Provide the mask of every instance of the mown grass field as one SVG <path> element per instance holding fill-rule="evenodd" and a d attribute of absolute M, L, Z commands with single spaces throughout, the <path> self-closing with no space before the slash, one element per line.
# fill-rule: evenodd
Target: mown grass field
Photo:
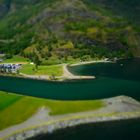
<path fill-rule="evenodd" d="M 26 65 L 23 65 L 21 70 L 19 71 L 22 73 L 30 75 L 47 75 L 51 76 L 52 75 L 57 76 L 61 76 L 63 73 L 63 69 L 61 65 L 57 65 L 47 66 L 38 66 L 38 69 L 35 69 L 35 65 L 28 64 L 24 64 Z"/>
<path fill-rule="evenodd" d="M 55 76 L 59 76 L 63 75 L 63 69 L 61 65 L 54 65 L 46 66 L 42 65 L 38 66 L 38 69 L 35 68 L 35 65 L 33 65 L 29 63 L 29 59 L 19 56 L 16 55 L 14 56 L 10 59 L 7 59 L 2 62 L 3 63 L 19 63 L 23 64 L 23 65 L 20 71 L 21 73 L 29 75 L 48 75 L 50 76 L 54 75 Z"/>
<path fill-rule="evenodd" d="M 98 109 L 104 106 L 104 104 L 103 102 L 98 100 L 94 101 L 60 101 L 44 99 L 37 98 L 25 96 L 18 95 L 10 93 L 0 91 L 0 130 L 1 130 L 9 126 L 17 124 L 22 122 L 26 120 L 30 117 L 35 113 L 36 113 L 39 108 L 44 107 L 44 106 L 50 110 L 50 115 L 60 115 L 64 114 L 80 112 L 94 110 Z"/>
<path fill-rule="evenodd" d="M 29 63 L 29 59 L 16 55 L 12 57 L 12 58 L 4 60 L 2 63 L 24 63 L 22 64 L 26 63 Z"/>

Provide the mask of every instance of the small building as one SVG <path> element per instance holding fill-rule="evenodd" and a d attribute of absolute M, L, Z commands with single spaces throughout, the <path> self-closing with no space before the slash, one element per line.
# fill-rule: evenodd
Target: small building
<path fill-rule="evenodd" d="M 20 64 L 0 64 L 0 72 L 7 73 L 17 73 L 19 69 L 20 69 L 22 65 Z"/>

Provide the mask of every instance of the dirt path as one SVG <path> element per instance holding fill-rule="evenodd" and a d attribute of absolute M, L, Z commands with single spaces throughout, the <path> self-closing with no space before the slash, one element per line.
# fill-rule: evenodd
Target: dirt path
<path fill-rule="evenodd" d="M 59 80 L 57 81 L 70 80 L 79 80 L 84 79 L 82 80 L 87 79 L 95 79 L 95 76 L 78 76 L 73 74 L 69 71 L 67 67 L 69 65 L 65 64 L 62 64 L 63 71 L 63 75 L 61 76 L 55 76 L 55 79 Z M 20 75 L 26 78 L 34 79 L 43 80 L 52 80 L 51 77 L 52 76 L 46 75 L 29 75 L 21 73 L 20 74 Z"/>
<path fill-rule="evenodd" d="M 63 74 L 64 72 L 63 77 L 66 79 L 76 79 L 74 80 L 78 79 L 81 80 L 81 79 L 85 80 L 83 79 L 95 79 L 95 76 L 78 76 L 73 74 L 69 71 L 67 67 L 69 65 L 64 64 L 66 65 L 63 65 Z"/>

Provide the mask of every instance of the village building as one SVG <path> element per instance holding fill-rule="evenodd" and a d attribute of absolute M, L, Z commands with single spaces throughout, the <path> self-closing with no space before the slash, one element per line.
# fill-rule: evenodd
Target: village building
<path fill-rule="evenodd" d="M 17 73 L 19 69 L 20 69 L 22 65 L 20 64 L 0 64 L 0 72 L 7 73 Z"/>

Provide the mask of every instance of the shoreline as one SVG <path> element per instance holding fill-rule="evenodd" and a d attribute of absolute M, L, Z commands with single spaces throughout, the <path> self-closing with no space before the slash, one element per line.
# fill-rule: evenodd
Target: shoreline
<path fill-rule="evenodd" d="M 100 60 L 96 61 L 89 61 L 81 62 L 73 64 L 59 64 L 62 65 L 63 69 L 63 75 L 61 76 L 55 76 L 55 79 L 51 79 L 51 76 L 47 75 L 29 75 L 21 73 L 17 74 L 13 75 L 15 74 L 0 74 L 0 76 L 9 77 L 21 78 L 30 79 L 39 80 L 50 81 L 54 82 L 56 81 L 61 82 L 69 80 L 91 80 L 97 78 L 94 76 L 84 76 L 80 75 L 82 76 L 72 74 L 68 69 L 67 66 L 74 66 L 83 65 L 95 63 L 112 63 L 111 61 L 103 60 Z"/>
<path fill-rule="evenodd" d="M 135 114 L 127 113 L 126 115 L 122 113 L 115 115 L 110 116 L 112 117 L 106 117 L 100 116 L 97 118 L 92 118 L 92 116 L 80 118 L 77 117 L 65 120 L 59 120 L 55 122 L 52 122 L 54 121 L 44 124 L 46 123 L 39 125 L 41 126 L 35 126 L 32 128 L 25 129 L 14 134 L 12 134 L 3 138 L 0 138 L 0 140 L 19 140 L 20 137 L 20 140 L 24 140 L 38 136 L 42 134 L 51 134 L 56 131 L 59 130 L 65 129 L 82 125 L 89 124 L 95 124 L 107 122 L 125 121 L 129 120 L 133 120 L 140 119 L 140 112 L 135 112 Z M 129 117 L 126 116 L 129 115 Z M 110 114 L 105 114 L 108 115 Z"/>
<path fill-rule="evenodd" d="M 68 69 L 68 66 L 72 66 L 70 65 L 64 64 L 63 67 L 63 73 L 64 71 L 63 75 L 63 79 L 70 80 L 86 80 L 87 79 L 88 80 L 97 78 L 94 76 L 80 76 L 82 75 L 78 76 L 80 75 L 75 75 L 71 73 Z"/>
<path fill-rule="evenodd" d="M 41 114 L 42 110 L 46 114 L 45 118 L 39 118 L 42 120 L 39 120 L 35 121 L 32 117 L 32 119 L 30 118 L 25 122 L 10 127 L 4 130 L 0 131 L 0 139 L 3 140 L 25 140 L 28 138 L 34 137 L 41 134 L 46 134 L 53 133 L 54 131 L 63 129 L 80 125 L 85 124 L 93 124 L 102 122 L 119 121 L 135 119 L 140 119 L 140 103 L 132 98 L 131 97 L 123 96 L 119 96 L 113 98 L 105 99 L 101 100 L 106 103 L 106 106 L 94 111 L 81 112 L 77 113 L 62 115 L 52 116 L 48 116 L 46 112 L 49 112 L 45 108 L 39 111 L 40 113 L 37 115 Z M 32 122 L 31 124 L 29 123 Z"/>
<path fill-rule="evenodd" d="M 99 63 L 115 63 L 113 61 L 107 60 L 95 60 L 91 61 L 86 61 L 73 64 L 69 65 L 72 66 L 77 66 L 82 65 L 92 64 L 96 63 L 94 64 Z"/>

